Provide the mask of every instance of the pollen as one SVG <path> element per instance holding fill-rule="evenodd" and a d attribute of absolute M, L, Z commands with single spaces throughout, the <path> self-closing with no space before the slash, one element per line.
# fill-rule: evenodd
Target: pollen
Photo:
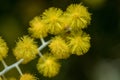
<path fill-rule="evenodd" d="M 70 56 L 69 49 L 68 45 L 67 45 L 63 39 L 59 36 L 58 36 L 54 38 L 53 39 L 49 46 L 52 54 L 59 59 L 65 59 L 69 57 Z"/>
<path fill-rule="evenodd" d="M 38 53 L 37 45 L 36 44 L 33 39 L 34 38 L 32 38 L 28 36 L 24 36 L 20 39 L 19 40 L 16 44 L 16 46 L 13 50 L 14 55 L 15 55 L 17 60 L 22 59 L 24 59 L 23 63 L 25 63 L 23 64 L 27 63 L 35 58 Z"/>
<path fill-rule="evenodd" d="M 61 9 L 52 7 L 50 8 L 47 10 L 46 9 L 44 13 L 43 11 L 42 19 L 43 21 L 47 26 L 49 30 L 50 35 L 51 34 L 55 34 L 55 35 L 61 32 L 63 29 L 61 17 L 63 13 L 63 11 Z"/>
<path fill-rule="evenodd" d="M 88 11 L 86 7 L 81 4 L 72 4 L 69 6 L 68 7 L 65 13 L 64 12 L 64 17 L 69 18 L 68 21 L 69 19 L 69 26 L 71 26 L 72 30 L 77 31 L 79 31 L 81 29 L 86 28 L 88 24 L 90 24 L 91 19 L 91 15 Z"/>
<path fill-rule="evenodd" d="M 32 26 L 28 29 L 30 33 L 31 33 L 33 37 L 37 38 L 41 38 L 46 37 L 48 32 L 48 28 L 46 26 L 41 20 L 41 18 L 37 16 L 38 17 L 36 17 L 31 21 L 30 22 L 30 26 Z"/>
<path fill-rule="evenodd" d="M 70 37 L 69 40 L 70 40 L 68 46 L 69 44 L 70 49 L 72 54 L 82 55 L 88 51 L 90 47 L 90 36 L 89 35 L 85 33 L 80 33 L 82 34 L 77 35 L 79 34 L 74 34 L 74 36 Z"/>
<path fill-rule="evenodd" d="M 45 60 L 41 57 L 38 62 L 37 67 L 38 71 L 42 74 L 44 75 L 42 76 L 49 77 L 53 77 L 57 75 L 59 73 L 60 65 L 56 60 L 56 58 L 52 56 L 48 55 L 47 55 L 42 56 L 46 59 Z"/>

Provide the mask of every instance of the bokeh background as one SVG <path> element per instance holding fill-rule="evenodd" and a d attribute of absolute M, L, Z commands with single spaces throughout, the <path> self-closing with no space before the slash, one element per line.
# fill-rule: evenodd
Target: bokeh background
<path fill-rule="evenodd" d="M 4 38 L 7 43 L 9 47 L 9 51 L 8 56 L 5 60 L 8 65 L 12 64 L 17 61 L 16 60 L 14 56 L 12 54 L 12 50 L 15 46 L 15 43 L 19 37 L 23 36 L 28 34 L 29 21 L 31 20 L 36 16 L 41 14 L 47 9 L 50 7 L 57 7 L 63 9 L 61 10 L 65 10 L 67 6 L 71 4 L 72 3 L 78 3 L 82 2 L 84 4 L 83 5 L 87 6 L 90 13 L 92 13 L 92 19 L 91 23 L 85 31 L 91 35 L 91 47 L 89 51 L 84 55 L 80 56 L 73 55 L 69 58 L 61 61 L 62 66 L 59 74 L 55 77 L 50 79 L 42 76 L 42 75 L 37 72 L 36 67 L 37 62 L 38 58 L 37 58 L 31 62 L 25 65 L 20 65 L 21 69 L 22 69 L 23 73 L 29 72 L 40 78 L 40 80 L 120 80 L 120 1 L 118 0 L 0 0 L 0 35 Z M 18 75 L 19 75 L 15 68 L 14 69 L 5 74 L 6 77 L 13 77 L 17 76 L 18 79 Z M 3 68 L 2 64 L 0 62 L 0 70 L 4 69 Z"/>

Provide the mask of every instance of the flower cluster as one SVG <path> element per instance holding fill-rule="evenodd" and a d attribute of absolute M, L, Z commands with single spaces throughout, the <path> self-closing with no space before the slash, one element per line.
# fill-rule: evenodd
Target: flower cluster
<path fill-rule="evenodd" d="M 36 16 L 31 22 L 30 20 L 30 25 L 31 27 L 29 28 L 29 32 L 35 37 L 37 38 L 46 37 L 47 33 L 53 34 L 54 35 L 58 35 L 64 31 L 65 29 L 66 31 L 66 26 L 68 29 L 68 27 L 72 29 L 72 31 L 78 31 L 87 27 L 88 24 L 89 26 L 91 19 L 91 15 L 88 11 L 86 7 L 85 7 L 81 4 L 72 4 L 69 6 L 68 7 L 64 13 L 61 9 L 53 7 L 52 7 L 47 10 L 45 10 L 41 16 Z"/>
<path fill-rule="evenodd" d="M 5 58 L 7 56 L 8 48 L 6 44 L 2 38 L 0 36 L 0 59 L 2 62 L 5 68 L 4 70 L 0 72 L 0 76 L 5 74 L 8 71 L 13 68 L 16 68 L 20 74 L 21 75 L 20 80 L 36 80 L 38 79 L 34 76 L 28 73 L 27 74 L 23 74 L 19 67 L 20 62 L 21 63 L 26 64 L 36 58 L 37 55 L 41 56 L 40 57 L 37 64 L 36 63 L 36 67 L 39 73 L 46 77 L 50 77 L 49 78 L 56 76 L 59 73 L 61 65 L 60 66 L 59 60 L 62 59 L 66 59 L 70 57 L 70 55 L 75 54 L 79 56 L 85 54 L 89 50 L 90 46 L 90 35 L 84 32 L 83 29 L 87 27 L 90 23 L 91 19 L 91 15 L 88 11 L 86 7 L 81 4 L 72 4 L 67 7 L 66 11 L 63 11 L 59 8 L 52 7 L 44 11 L 43 14 L 32 19 L 29 24 L 30 26 L 28 29 L 29 34 L 30 32 L 31 37 L 27 35 L 25 36 L 24 36 L 17 41 L 16 44 L 15 48 L 13 49 L 13 53 L 16 58 L 18 61 L 15 63 L 9 66 L 7 66 L 3 60 L 3 58 Z M 38 48 L 36 41 L 35 43 L 35 39 L 40 39 L 41 41 L 40 45 Z M 45 48 L 46 48 L 45 51 L 43 51 L 41 50 Z M 13 80 L 16 78 L 11 78 L 11 80 Z M 47 40 L 46 42 L 44 39 L 44 38 Z M 41 53 L 45 52 L 44 53 L 44 54 Z"/>
<path fill-rule="evenodd" d="M 90 47 L 90 38 L 89 34 L 86 33 L 82 30 L 85 28 L 90 24 L 91 19 L 91 15 L 88 11 L 86 7 L 81 4 L 71 4 L 71 5 L 67 7 L 66 11 L 63 11 L 59 8 L 52 7 L 44 11 L 42 15 L 36 17 L 32 20 L 30 22 L 30 26 L 29 31 L 34 38 L 42 39 L 46 37 L 48 37 L 48 39 L 50 39 L 49 34 L 52 35 L 52 40 L 51 38 L 49 45 L 48 43 L 48 48 L 50 48 L 46 52 L 50 54 L 50 57 L 43 55 L 42 58 L 39 59 L 37 66 L 38 71 L 44 75 L 45 76 L 52 77 L 56 75 L 57 75 L 59 68 L 59 63 L 55 61 L 53 57 L 55 57 L 55 59 L 66 59 L 72 54 L 81 55 L 86 54 Z M 41 42 L 44 44 L 44 41 Z"/>

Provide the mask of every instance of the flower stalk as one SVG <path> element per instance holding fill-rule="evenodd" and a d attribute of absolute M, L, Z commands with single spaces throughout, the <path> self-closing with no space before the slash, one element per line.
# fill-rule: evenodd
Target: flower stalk
<path fill-rule="evenodd" d="M 45 42 L 43 38 L 41 39 L 42 45 L 37 49 L 40 51 L 47 46 L 50 42 L 50 40 L 46 42 Z"/>
<path fill-rule="evenodd" d="M 5 74 L 5 73 L 19 65 L 19 64 L 23 62 L 23 59 L 20 59 L 20 60 L 13 64 L 4 68 L 0 73 L 0 76 Z M 21 73 L 20 72 L 20 74 L 21 74 Z"/>

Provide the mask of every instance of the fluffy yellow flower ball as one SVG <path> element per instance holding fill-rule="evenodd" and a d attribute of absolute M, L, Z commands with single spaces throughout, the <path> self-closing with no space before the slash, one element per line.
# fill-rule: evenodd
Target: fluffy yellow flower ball
<path fill-rule="evenodd" d="M 68 46 L 69 44 L 70 49 L 72 54 L 82 55 L 88 51 L 90 47 L 90 36 L 88 34 L 84 33 L 79 33 L 81 34 L 77 33 L 79 34 L 73 34 L 73 36 L 68 39 L 70 40 Z"/>
<path fill-rule="evenodd" d="M 23 63 L 25 63 L 23 64 L 27 63 L 35 58 L 38 53 L 38 51 L 37 46 L 32 38 L 28 36 L 23 36 L 23 38 L 19 39 L 19 40 L 16 44 L 16 46 L 13 51 L 13 52 L 16 57 L 16 59 L 20 60 L 18 59 L 24 59 Z"/>
<path fill-rule="evenodd" d="M 72 4 L 69 6 L 68 7 L 65 13 L 64 12 L 64 17 L 69 18 L 67 19 L 69 23 L 69 25 L 72 29 L 74 31 L 79 31 L 81 29 L 86 28 L 88 24 L 90 24 L 91 19 L 91 15 L 88 11 L 86 7 L 85 7 L 81 4 Z"/>
<path fill-rule="evenodd" d="M 50 49 L 52 54 L 59 59 L 65 59 L 69 57 L 70 56 L 69 49 L 68 45 L 67 45 L 63 39 L 59 36 L 58 36 L 54 38 L 53 39 L 49 45 Z"/>
<path fill-rule="evenodd" d="M 8 48 L 6 43 L 0 36 L 0 60 L 1 60 L 6 57 L 8 52 Z"/>
<path fill-rule="evenodd" d="M 45 23 L 49 30 L 49 33 L 52 34 L 56 34 L 60 33 L 63 29 L 62 23 L 61 16 L 63 12 L 61 9 L 52 7 L 50 8 L 43 13 L 42 18 L 43 22 Z"/>
<path fill-rule="evenodd" d="M 46 55 L 45 55 L 39 59 L 37 66 L 38 71 L 42 74 L 44 75 L 42 76 L 49 77 L 53 77 L 57 75 L 59 73 L 60 65 L 56 60 L 54 57 Z"/>
<path fill-rule="evenodd" d="M 36 80 L 38 79 L 34 76 L 28 73 L 25 74 L 20 77 L 20 80 Z"/>
<path fill-rule="evenodd" d="M 32 26 L 28 29 L 30 33 L 31 33 L 33 37 L 37 38 L 41 38 L 46 37 L 48 32 L 48 28 L 46 26 L 41 20 L 41 18 L 37 16 L 38 17 L 36 17 L 31 21 L 30 22 L 30 26 Z"/>

